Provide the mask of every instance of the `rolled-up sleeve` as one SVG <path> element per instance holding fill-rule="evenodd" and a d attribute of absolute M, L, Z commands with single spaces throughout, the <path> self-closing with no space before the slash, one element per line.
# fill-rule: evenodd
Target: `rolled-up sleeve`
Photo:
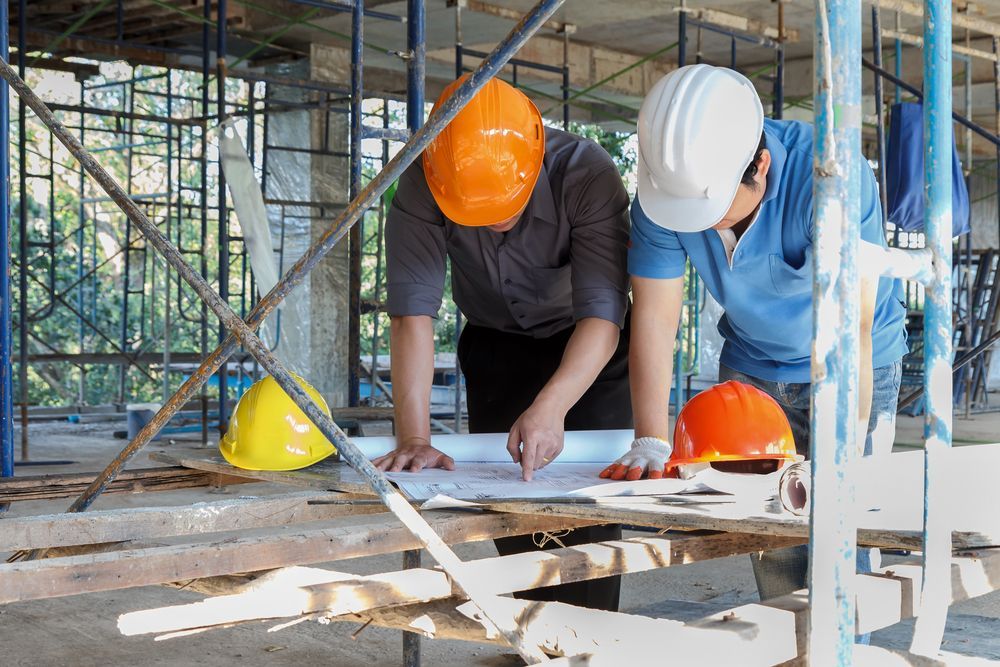
<path fill-rule="evenodd" d="M 629 201 L 621 177 L 609 156 L 605 153 L 597 158 L 605 163 L 573 185 L 575 191 L 572 197 L 575 201 L 570 218 L 571 225 L 570 252 L 573 312 L 576 321 L 593 316 L 623 326 L 627 304 L 628 276 L 626 264 L 629 231 L 628 208 Z M 603 150 L 595 147 L 595 153 Z"/>
<path fill-rule="evenodd" d="M 446 255 L 444 219 L 429 190 L 418 162 L 403 172 L 388 213 L 385 230 L 387 273 L 387 311 L 390 316 L 410 316 L 425 315 L 436 318 L 442 302 L 446 272 Z"/>

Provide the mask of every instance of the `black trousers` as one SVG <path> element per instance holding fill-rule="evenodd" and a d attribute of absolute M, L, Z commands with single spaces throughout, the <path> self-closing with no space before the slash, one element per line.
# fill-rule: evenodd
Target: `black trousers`
<path fill-rule="evenodd" d="M 543 340 L 472 325 L 466 325 L 459 340 L 458 355 L 466 383 L 470 433 L 507 432 L 522 413 L 528 408 L 559 366 L 573 327 Z M 568 413 L 565 422 L 566 430 L 616 429 L 633 428 L 628 372 L 629 316 L 615 352 L 592 386 Z M 564 602 L 578 606 L 613 611 L 618 611 L 621 581 L 619 576 L 540 588 L 516 594 L 521 599 Z M 617 525 L 601 525 L 574 530 L 558 539 L 566 546 L 621 539 L 621 527 Z M 538 549 L 534 535 L 495 539 L 499 555 L 509 555 Z M 547 540 L 541 549 L 559 548 L 558 542 Z"/>

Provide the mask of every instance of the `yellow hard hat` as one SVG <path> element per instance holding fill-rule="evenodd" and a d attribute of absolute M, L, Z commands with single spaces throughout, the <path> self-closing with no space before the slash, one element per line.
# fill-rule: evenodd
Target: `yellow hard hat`
<path fill-rule="evenodd" d="M 268 376 L 252 385 L 238 401 L 227 431 L 219 445 L 223 457 L 234 466 L 249 470 L 289 471 L 307 467 L 336 453 L 336 449 L 285 392 L 272 377 Z M 302 378 L 295 376 L 299 384 L 329 417 L 331 411 L 322 396 Z"/>

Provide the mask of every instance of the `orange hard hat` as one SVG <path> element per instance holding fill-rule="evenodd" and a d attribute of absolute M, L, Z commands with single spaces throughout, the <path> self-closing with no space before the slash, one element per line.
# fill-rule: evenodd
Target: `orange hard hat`
<path fill-rule="evenodd" d="M 687 402 L 678 416 L 674 431 L 672 457 L 664 468 L 667 473 L 679 466 L 699 463 L 774 460 L 780 465 L 798 460 L 790 424 L 780 405 L 768 394 L 753 386 L 735 381 L 726 381 L 698 394 Z"/>
<path fill-rule="evenodd" d="M 494 78 L 486 84 L 431 143 L 423 154 L 423 168 L 427 184 L 443 214 L 455 223 L 467 226 L 485 226 L 503 222 L 518 214 L 529 200 L 542 167 L 545 145 L 545 132 L 540 113 L 530 99 L 509 84 Z M 447 86 L 434 106 L 435 111 L 468 76 L 466 75 Z"/>

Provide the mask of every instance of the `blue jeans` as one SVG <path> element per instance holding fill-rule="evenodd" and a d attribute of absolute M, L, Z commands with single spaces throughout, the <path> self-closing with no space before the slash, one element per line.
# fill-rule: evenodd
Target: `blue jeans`
<path fill-rule="evenodd" d="M 750 555 L 760 598 L 765 600 L 791 593 L 806 587 L 808 564 L 808 546 L 793 547 Z M 864 454 L 868 456 L 875 454 L 883 455 L 890 453 L 895 429 L 895 420 L 901 377 L 901 363 L 897 362 L 874 369 L 872 403 Z M 798 453 L 808 458 L 810 451 L 810 384 L 773 382 L 753 377 L 720 365 L 718 381 L 736 380 L 756 387 L 772 396 L 781 406 L 789 420 Z M 857 552 L 857 566 L 860 573 L 871 572 L 879 555 L 876 549 L 859 548 Z M 859 642 L 868 644 L 868 635 L 859 636 Z"/>

